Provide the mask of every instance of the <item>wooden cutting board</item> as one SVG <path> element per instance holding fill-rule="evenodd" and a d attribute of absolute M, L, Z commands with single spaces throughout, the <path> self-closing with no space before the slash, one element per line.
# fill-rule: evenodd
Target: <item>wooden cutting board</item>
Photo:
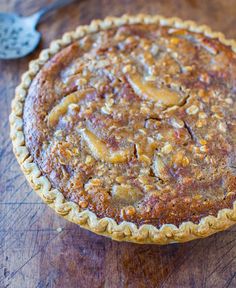
<path fill-rule="evenodd" d="M 171 0 L 161 1 L 149 0 L 123 1 L 107 0 L 80 1 L 49 15 L 38 27 L 43 36 L 40 46 L 34 54 L 20 60 L 0 61 L 0 216 L 0 287 L 44 288 L 53 287 L 71 288 L 76 287 L 170 287 L 208 287 L 221 288 L 236 287 L 236 226 L 229 230 L 205 239 L 183 244 L 177 244 L 166 246 L 137 245 L 128 243 L 118 243 L 91 233 L 80 228 L 74 224 L 67 222 L 59 217 L 39 199 L 26 182 L 13 155 L 9 133 L 8 117 L 15 87 L 20 82 L 20 76 L 26 69 L 30 60 L 38 56 L 40 49 L 49 45 L 50 41 L 61 36 L 63 32 L 74 29 L 77 25 L 88 23 L 95 18 L 101 18 L 108 15 L 121 15 L 125 13 L 137 13 L 144 12 L 154 14 L 158 13 L 167 16 L 178 16 L 184 19 L 192 19 L 202 24 L 208 24 L 215 30 L 223 31 L 228 37 L 236 37 L 236 0 L 213 0 L 209 1 L 197 0 Z M 41 1 L 29 0 L 21 1 L 14 0 L 8 1 L 0 0 L 0 11 L 15 11 L 27 16 L 46 4 L 47 0 Z"/>

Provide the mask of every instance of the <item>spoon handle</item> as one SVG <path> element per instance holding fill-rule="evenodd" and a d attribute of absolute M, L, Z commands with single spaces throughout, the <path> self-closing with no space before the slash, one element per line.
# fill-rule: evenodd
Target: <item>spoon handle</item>
<path fill-rule="evenodd" d="M 34 15 L 29 16 L 33 21 L 34 19 L 35 25 L 39 22 L 39 21 L 41 17 L 47 13 L 62 7 L 75 1 L 73 0 L 59 0 L 50 4 L 45 7 L 41 8 L 40 10 L 33 14 Z"/>

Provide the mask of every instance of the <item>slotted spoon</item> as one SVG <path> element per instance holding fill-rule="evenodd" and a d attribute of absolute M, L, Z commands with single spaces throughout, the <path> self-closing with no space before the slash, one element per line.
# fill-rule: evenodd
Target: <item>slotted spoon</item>
<path fill-rule="evenodd" d="M 65 5 L 69 4 L 75 0 L 59 0 L 41 9 L 37 12 L 30 16 L 24 17 L 19 16 L 13 13 L 0 13 L 0 59 L 13 59 L 23 57 L 27 55 L 33 51 L 37 46 L 40 40 L 41 34 L 35 29 L 38 23 L 42 16 L 51 11 L 60 8 Z"/>

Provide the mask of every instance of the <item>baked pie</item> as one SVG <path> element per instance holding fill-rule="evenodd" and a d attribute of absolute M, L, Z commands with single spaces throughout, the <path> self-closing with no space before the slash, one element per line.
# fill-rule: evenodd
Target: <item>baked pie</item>
<path fill-rule="evenodd" d="M 188 241 L 200 237 L 204 237 L 229 227 L 236 222 L 236 43 L 232 40 L 226 40 L 221 33 L 214 33 L 206 26 L 199 26 L 191 21 L 183 21 L 177 18 L 167 18 L 146 15 L 126 16 L 118 18 L 109 17 L 102 21 L 97 20 L 86 26 L 79 26 L 75 32 L 66 33 L 61 40 L 53 41 L 49 49 L 43 50 L 38 59 L 30 63 L 29 70 L 23 75 L 21 85 L 17 88 L 10 118 L 12 139 L 15 154 L 29 182 L 46 203 L 62 216 L 94 232 L 122 241 L 163 244 Z"/>

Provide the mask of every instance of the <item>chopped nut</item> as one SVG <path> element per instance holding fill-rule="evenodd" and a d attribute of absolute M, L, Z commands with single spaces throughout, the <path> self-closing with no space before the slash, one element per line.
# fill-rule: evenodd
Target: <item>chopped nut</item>
<path fill-rule="evenodd" d="M 101 179 L 95 178 L 94 178 L 89 181 L 92 186 L 100 186 L 102 183 Z"/>
<path fill-rule="evenodd" d="M 103 114 L 107 114 L 107 115 L 111 114 L 112 111 L 109 107 L 105 106 L 104 108 L 104 105 L 101 109 L 101 111 Z"/>
<path fill-rule="evenodd" d="M 154 65 L 153 65 L 148 68 L 148 72 L 150 75 L 157 76 L 158 74 L 157 67 Z"/>
<path fill-rule="evenodd" d="M 61 137 L 62 135 L 62 130 L 58 129 L 60 130 L 56 130 L 54 134 L 56 137 Z"/>
<path fill-rule="evenodd" d="M 204 159 L 205 155 L 200 153 L 201 154 L 196 154 L 197 157 L 202 160 Z"/>
<path fill-rule="evenodd" d="M 110 108 L 114 103 L 114 99 L 110 98 L 110 100 L 109 98 L 105 104 L 106 106 Z"/>
<path fill-rule="evenodd" d="M 146 155 L 143 154 L 139 156 L 139 160 L 146 163 L 150 165 L 151 163 L 151 159 Z"/>
<path fill-rule="evenodd" d="M 194 152 L 193 150 L 194 154 L 196 154 L 200 153 L 200 148 L 196 146 L 194 146 L 193 148 Z"/>
<path fill-rule="evenodd" d="M 175 37 L 173 37 L 170 39 L 170 43 L 176 45 L 180 42 L 180 39 Z"/>
<path fill-rule="evenodd" d="M 142 113 L 146 115 L 146 114 L 150 114 L 151 110 L 150 108 L 144 105 L 142 105 L 140 111 Z"/>
<path fill-rule="evenodd" d="M 198 94 L 200 97 L 205 97 L 207 94 L 205 90 L 203 89 L 199 89 Z"/>
<path fill-rule="evenodd" d="M 146 76 L 145 79 L 145 81 L 149 82 L 153 82 L 156 81 L 157 77 L 153 76 L 149 75 L 151 76 Z"/>
<path fill-rule="evenodd" d="M 214 112 L 219 112 L 220 111 L 220 107 L 216 105 L 212 105 L 211 107 L 211 111 Z"/>
<path fill-rule="evenodd" d="M 173 58 L 177 59 L 179 55 L 177 52 L 172 52 L 171 54 Z"/>
<path fill-rule="evenodd" d="M 186 109 L 187 114 L 192 115 L 196 114 L 199 110 L 199 108 L 195 105 L 194 105 L 190 106 L 190 107 Z"/>
<path fill-rule="evenodd" d="M 168 143 L 166 144 L 165 145 L 161 150 L 163 153 L 168 154 L 173 150 L 173 148 L 171 144 Z"/>
<path fill-rule="evenodd" d="M 193 68 L 192 66 L 184 66 L 183 65 L 182 70 L 184 73 L 189 72 L 190 72 L 194 69 Z"/>
<path fill-rule="evenodd" d="M 177 152 L 177 153 L 173 155 L 173 161 L 176 165 L 181 164 L 183 157 L 183 153 L 184 152 L 181 151 Z"/>
<path fill-rule="evenodd" d="M 195 153 L 199 153 L 200 151 L 199 147 L 197 146 L 193 146 L 193 152 Z"/>
<path fill-rule="evenodd" d="M 89 155 L 87 156 L 86 157 L 85 164 L 88 164 L 86 165 L 91 164 L 94 162 L 94 159 Z"/>
<path fill-rule="evenodd" d="M 220 113 L 216 113 L 212 116 L 218 119 L 223 119 L 224 117 L 223 113 L 219 112 Z"/>
<path fill-rule="evenodd" d="M 145 191 L 148 191 L 149 192 L 155 189 L 155 186 L 153 185 L 145 185 L 144 187 Z"/>
<path fill-rule="evenodd" d="M 206 119 L 200 119 L 202 120 L 198 120 L 196 123 L 196 127 L 199 128 L 200 128 L 206 125 L 207 124 Z"/>
<path fill-rule="evenodd" d="M 85 77 L 89 75 L 90 73 L 88 69 L 84 69 L 82 73 L 83 76 Z"/>
<path fill-rule="evenodd" d="M 218 125 L 219 130 L 225 133 L 227 131 L 227 127 L 225 123 L 220 122 Z"/>
<path fill-rule="evenodd" d="M 92 114 L 93 110 L 91 107 L 89 107 L 84 110 L 84 115 L 87 115 L 88 116 Z"/>
<path fill-rule="evenodd" d="M 146 131 L 143 129 L 139 129 L 138 131 L 145 135 L 146 135 Z"/>
<path fill-rule="evenodd" d="M 174 128 L 178 128 L 177 129 L 185 127 L 184 126 L 184 122 L 183 121 L 179 119 L 173 118 L 171 121 L 172 124 Z"/>
<path fill-rule="evenodd" d="M 125 66 L 124 66 L 122 70 L 123 73 L 126 73 L 131 71 L 132 70 L 132 66 L 129 64 Z"/>
<path fill-rule="evenodd" d="M 210 140 L 212 140 L 214 138 L 214 134 L 210 133 L 206 135 L 205 134 L 205 139 Z"/>
<path fill-rule="evenodd" d="M 102 91 L 104 84 L 104 82 L 102 81 L 96 81 L 93 85 L 96 90 L 101 91 Z"/>
<path fill-rule="evenodd" d="M 76 80 L 76 85 L 81 86 L 85 85 L 85 83 L 86 85 L 88 81 L 86 80 L 88 79 L 83 78 L 80 78 Z"/>
<path fill-rule="evenodd" d="M 162 134 L 160 133 L 159 133 L 155 135 L 155 138 L 158 140 L 160 140 L 164 138 Z"/>
<path fill-rule="evenodd" d="M 206 73 L 204 73 L 199 76 L 199 80 L 202 82 L 204 82 L 208 84 L 210 83 L 210 76 Z"/>
<path fill-rule="evenodd" d="M 155 44 L 152 44 L 151 48 L 150 49 L 151 54 L 154 56 L 156 56 L 157 55 L 159 51 L 159 47 Z"/>
<path fill-rule="evenodd" d="M 136 211 L 135 207 L 131 206 L 129 206 L 125 208 L 125 211 L 126 215 L 130 216 L 134 215 Z"/>
<path fill-rule="evenodd" d="M 70 115 L 66 115 L 64 118 L 65 122 L 70 123 L 68 122 L 72 122 L 72 117 Z"/>
<path fill-rule="evenodd" d="M 123 176 L 117 176 L 115 180 L 119 183 L 124 183 L 126 178 Z"/>
<path fill-rule="evenodd" d="M 210 98 L 209 97 L 205 97 L 201 100 L 205 103 L 209 103 L 210 102 Z"/>
<path fill-rule="evenodd" d="M 125 39 L 125 43 L 130 44 L 135 43 L 137 41 L 135 37 L 134 36 L 130 36 Z"/>
<path fill-rule="evenodd" d="M 49 144 L 47 143 L 49 142 L 43 142 L 42 149 L 45 150 L 47 149 Z"/>
<path fill-rule="evenodd" d="M 88 202 L 85 200 L 80 200 L 78 203 L 80 207 L 85 208 L 88 206 Z"/>
<path fill-rule="evenodd" d="M 205 145 L 204 145 L 199 148 L 201 152 L 207 152 L 208 150 L 207 146 Z"/>
<path fill-rule="evenodd" d="M 152 137 L 147 137 L 148 143 L 151 144 L 155 141 Z"/>
<path fill-rule="evenodd" d="M 187 203 L 191 203 L 191 197 L 189 196 L 185 196 L 183 199 L 184 202 Z M 187 184 L 187 183 L 191 183 L 192 179 L 188 177 L 185 177 L 183 181 L 184 182 Z"/>
<path fill-rule="evenodd" d="M 207 143 L 207 141 L 203 139 L 200 139 L 199 142 L 201 145 L 206 145 Z"/>
<path fill-rule="evenodd" d="M 80 108 L 78 104 L 72 103 L 70 104 L 69 104 L 68 108 L 71 110 L 75 110 L 79 111 Z"/>
<path fill-rule="evenodd" d="M 184 156 L 182 160 L 182 164 L 185 168 L 189 163 L 189 160 L 187 156 Z"/>
<path fill-rule="evenodd" d="M 194 199 L 199 200 L 203 198 L 203 196 L 199 194 L 196 194 L 194 197 Z"/>
<path fill-rule="evenodd" d="M 172 161 L 173 161 L 175 165 L 173 166 L 180 165 L 181 165 L 185 167 L 189 164 L 189 160 L 187 156 L 184 155 L 184 151 L 180 151 L 178 152 L 174 155 L 173 156 Z"/>
<path fill-rule="evenodd" d="M 199 112 L 198 117 L 199 115 L 199 118 L 203 119 L 207 118 L 207 114 L 203 112 Z"/>
<path fill-rule="evenodd" d="M 147 176 L 145 175 L 140 175 L 142 176 L 138 176 L 138 180 L 143 184 L 148 184 L 149 182 L 149 180 Z"/>
<path fill-rule="evenodd" d="M 210 159 L 209 156 L 206 156 L 204 159 L 204 160 L 208 165 L 210 163 Z"/>
<path fill-rule="evenodd" d="M 150 49 L 150 44 L 145 44 L 144 43 L 143 48 L 145 51 L 149 51 Z"/>
<path fill-rule="evenodd" d="M 96 68 L 103 68 L 109 65 L 110 63 L 108 59 L 103 59 L 95 62 L 97 63 L 95 64 Z"/>
<path fill-rule="evenodd" d="M 231 105 L 232 103 L 233 105 L 233 101 L 232 98 L 226 98 L 225 101 L 226 103 Z"/>

